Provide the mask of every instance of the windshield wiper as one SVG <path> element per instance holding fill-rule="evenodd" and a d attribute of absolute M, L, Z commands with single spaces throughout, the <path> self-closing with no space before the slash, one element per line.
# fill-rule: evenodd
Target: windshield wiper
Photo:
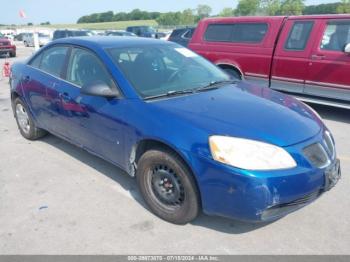
<path fill-rule="evenodd" d="M 191 89 L 187 89 L 189 90 L 173 90 L 169 91 L 166 93 L 161 94 L 152 96 L 145 97 L 144 100 L 148 100 L 160 98 L 165 97 L 178 96 L 176 95 L 189 94 L 193 93 L 197 90 Z"/>
<path fill-rule="evenodd" d="M 219 88 L 220 85 L 235 83 L 237 83 L 237 81 L 233 80 L 222 80 L 218 81 L 213 81 L 211 82 L 207 85 L 200 87 L 194 90 L 200 92 L 202 91 L 205 91 Z"/>

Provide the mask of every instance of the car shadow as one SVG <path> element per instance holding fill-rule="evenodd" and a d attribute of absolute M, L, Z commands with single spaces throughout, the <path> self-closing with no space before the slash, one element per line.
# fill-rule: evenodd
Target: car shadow
<path fill-rule="evenodd" d="M 314 104 L 308 103 L 316 112 L 318 112 L 323 119 L 334 121 L 341 122 L 349 124 L 350 122 L 350 110 L 348 109 L 339 108 L 323 105 Z"/>
<path fill-rule="evenodd" d="M 151 212 L 146 205 L 138 191 L 135 179 L 131 177 L 124 171 L 110 163 L 89 153 L 82 149 L 52 135 L 48 135 L 41 140 L 41 141 L 48 144 L 78 160 L 83 164 L 87 165 L 121 185 L 123 189 L 129 192 L 132 197 L 142 206 L 150 212 Z M 209 216 L 202 213 L 190 224 L 222 232 L 229 234 L 240 234 L 249 232 L 267 225 L 269 223 L 261 223 L 255 224 L 240 222 L 231 219 L 219 217 Z"/>

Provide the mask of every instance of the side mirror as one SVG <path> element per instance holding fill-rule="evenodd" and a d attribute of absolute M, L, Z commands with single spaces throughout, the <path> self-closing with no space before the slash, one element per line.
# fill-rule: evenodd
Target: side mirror
<path fill-rule="evenodd" d="M 89 83 L 83 86 L 81 90 L 81 93 L 87 95 L 93 96 L 97 96 L 109 98 L 115 98 L 119 96 L 120 95 L 117 89 L 111 89 L 107 84 L 102 81 L 96 81 L 98 82 Z"/>
<path fill-rule="evenodd" d="M 344 53 L 350 54 L 350 43 L 349 43 L 345 45 L 344 49 Z"/>

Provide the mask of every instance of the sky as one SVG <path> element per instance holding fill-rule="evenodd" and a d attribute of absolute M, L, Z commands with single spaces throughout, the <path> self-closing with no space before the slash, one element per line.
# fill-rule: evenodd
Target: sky
<path fill-rule="evenodd" d="M 161 12 L 174 11 L 181 11 L 187 8 L 193 9 L 200 4 L 206 4 L 212 7 L 213 14 L 217 14 L 225 7 L 236 7 L 238 0 L 160 0 L 75 0 L 0 0 L 1 12 L 0 19 L 0 24 L 25 24 L 29 22 L 38 23 L 49 21 L 53 24 L 62 23 L 75 23 L 79 17 L 93 13 L 109 11 L 120 12 L 122 11 L 127 12 L 137 8 L 148 11 L 157 11 Z M 340 0 L 306 0 L 306 5 L 336 2 Z M 19 17 L 19 10 L 24 10 L 27 17 L 24 19 Z"/>

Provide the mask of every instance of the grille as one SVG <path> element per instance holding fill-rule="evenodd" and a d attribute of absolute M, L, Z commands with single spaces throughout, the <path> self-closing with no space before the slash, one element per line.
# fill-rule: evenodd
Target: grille
<path fill-rule="evenodd" d="M 330 161 L 326 151 L 323 146 L 319 143 L 315 143 L 304 148 L 303 152 L 307 159 L 315 166 L 319 168 L 322 168 L 330 164 Z"/>
<path fill-rule="evenodd" d="M 308 203 L 315 199 L 320 195 L 320 191 L 316 191 L 312 193 L 304 196 L 304 197 L 298 199 L 288 203 L 280 204 L 279 207 L 294 206 L 299 205 L 303 205 Z"/>

